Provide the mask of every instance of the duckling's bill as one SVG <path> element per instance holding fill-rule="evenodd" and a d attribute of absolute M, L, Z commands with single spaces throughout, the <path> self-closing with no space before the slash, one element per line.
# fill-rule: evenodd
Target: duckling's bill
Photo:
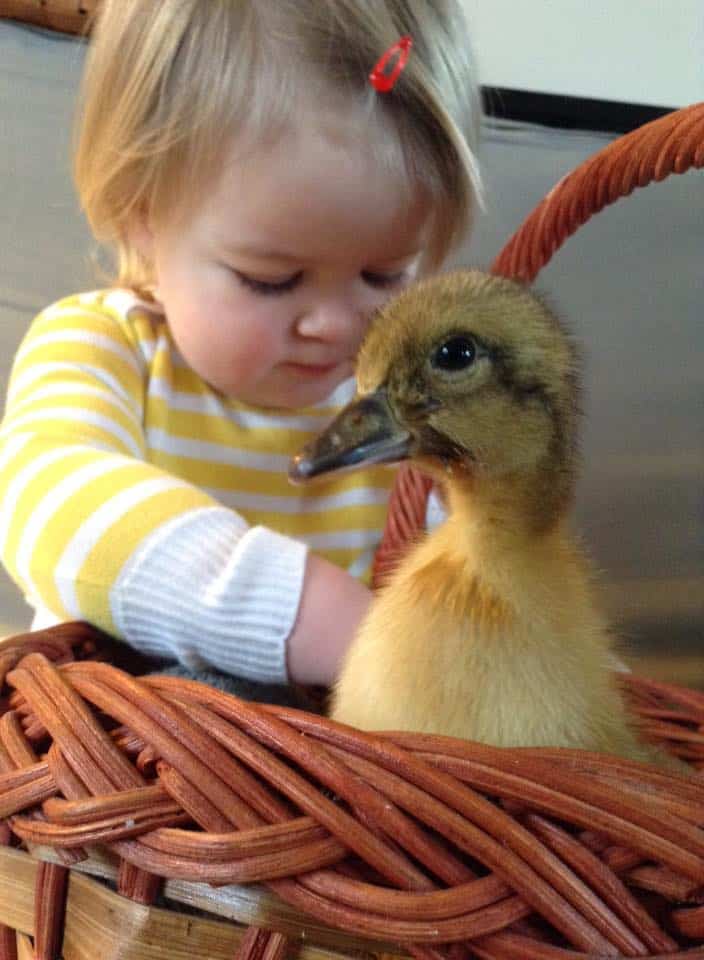
<path fill-rule="evenodd" d="M 387 391 L 383 387 L 372 393 L 355 399 L 343 409 L 327 428 L 290 461 L 289 477 L 292 482 L 302 482 L 317 476 L 370 464 L 391 463 L 406 459 L 412 455 L 414 447 L 412 435 L 397 420 L 388 401 Z"/>

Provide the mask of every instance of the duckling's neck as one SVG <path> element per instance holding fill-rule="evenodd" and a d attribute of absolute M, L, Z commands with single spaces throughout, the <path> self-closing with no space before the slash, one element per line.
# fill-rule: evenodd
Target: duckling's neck
<path fill-rule="evenodd" d="M 453 524 L 471 533 L 473 542 L 487 538 L 494 548 L 503 545 L 508 547 L 531 540 L 543 540 L 562 526 L 572 495 L 571 478 L 563 473 L 543 469 L 532 475 L 516 474 L 488 477 L 479 469 L 469 471 L 457 470 L 446 477 L 446 498 Z"/>

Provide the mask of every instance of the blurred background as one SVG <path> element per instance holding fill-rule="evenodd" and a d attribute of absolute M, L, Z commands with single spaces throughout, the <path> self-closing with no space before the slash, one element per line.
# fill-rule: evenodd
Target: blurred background
<path fill-rule="evenodd" d="M 568 240 L 536 282 L 581 341 L 586 361 L 582 476 L 574 520 L 599 571 L 603 599 L 619 635 L 625 659 L 640 672 L 704 688 L 704 409 L 702 225 L 704 221 L 704 173 L 693 172 L 638 191 L 595 217 Z M 506 0 L 468 0 L 482 83 L 498 90 L 487 97 L 496 116 L 485 119 L 482 161 L 487 187 L 487 206 L 470 241 L 452 264 L 487 267 L 516 228 L 557 181 L 614 138 L 619 116 L 629 118 L 629 106 L 674 108 L 704 98 L 704 9 L 699 0 L 680 0 L 672 5 L 643 0 L 635 23 L 630 0 L 519 4 Z M 4 394 L 12 356 L 33 314 L 62 295 L 100 285 L 90 236 L 76 205 L 69 174 L 72 109 L 85 51 L 81 40 L 0 18 L 0 391 Z M 0 636 L 28 628 L 30 612 L 15 586 L 0 572 Z M 533 123 L 510 120 L 511 105 L 520 102 Z M 579 129 L 589 105 L 589 130 Z"/>

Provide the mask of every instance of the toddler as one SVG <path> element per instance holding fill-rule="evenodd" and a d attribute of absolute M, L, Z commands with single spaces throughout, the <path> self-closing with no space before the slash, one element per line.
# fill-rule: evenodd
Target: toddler
<path fill-rule="evenodd" d="M 106 289 L 65 297 L 35 319 L 15 357 L 0 440 L 0 547 L 4 564 L 37 612 L 35 624 L 83 618 L 148 654 L 174 658 L 191 670 L 211 668 L 266 682 L 330 683 L 369 601 L 368 574 L 381 533 L 394 470 L 381 466 L 299 488 L 287 483 L 287 461 L 352 397 L 354 358 L 374 309 L 420 274 L 435 270 L 466 235 L 479 187 L 475 158 L 478 100 L 461 0 L 103 0 L 91 42 L 83 85 L 75 164 L 79 196 L 95 235 L 117 252 L 117 275 Z M 404 34 L 414 42 L 407 61 L 390 92 L 377 92 L 368 76 L 381 55 Z"/>

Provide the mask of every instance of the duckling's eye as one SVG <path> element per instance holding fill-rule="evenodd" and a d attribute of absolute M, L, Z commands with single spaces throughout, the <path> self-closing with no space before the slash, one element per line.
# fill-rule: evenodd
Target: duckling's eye
<path fill-rule="evenodd" d="M 463 336 L 454 336 L 444 342 L 436 349 L 431 358 L 431 365 L 437 369 L 450 372 L 454 372 L 466 369 L 474 363 L 477 353 L 476 343 L 470 338 Z"/>

